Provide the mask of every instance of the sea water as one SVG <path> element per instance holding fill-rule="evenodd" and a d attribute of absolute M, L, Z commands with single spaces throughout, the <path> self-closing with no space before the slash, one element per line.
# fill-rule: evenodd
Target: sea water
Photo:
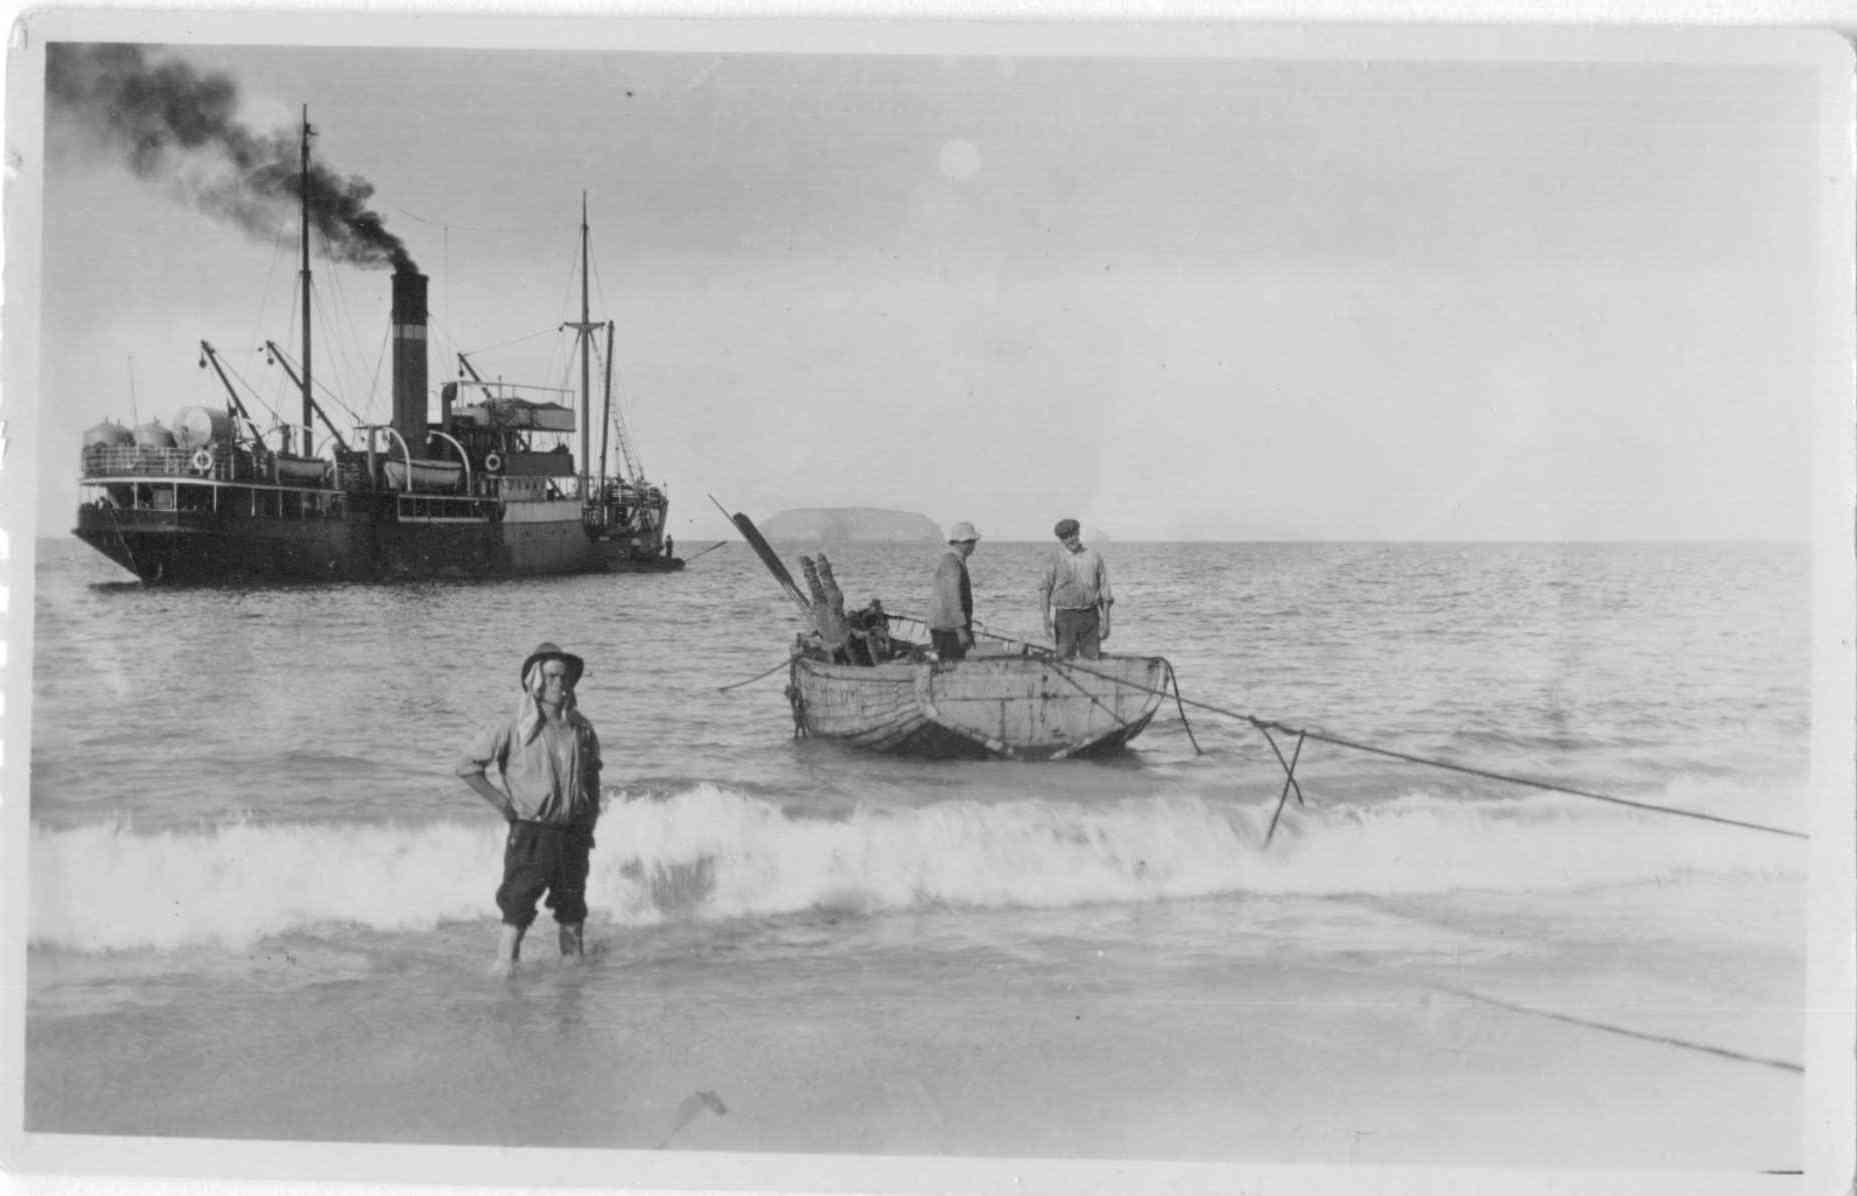
<path fill-rule="evenodd" d="M 1789 831 L 1808 825 L 1810 554 L 1802 544 L 1103 544 L 1118 598 L 1109 650 L 1167 656 L 1189 705 L 1168 701 L 1130 751 L 1105 760 L 1033 763 L 901 761 L 796 737 L 783 685 L 797 614 L 749 550 L 729 543 L 676 574 L 221 591 L 144 589 L 80 544 L 39 543 L 32 707 L 26 1126 L 82 1133 L 784 1151 L 1784 1168 L 1798 1163 L 1805 852 L 1796 838 L 1448 771 L 1306 739 L 1285 792 L 1293 732 L 1263 733 L 1243 715 L 1413 756 Z M 452 771 L 475 730 L 514 712 L 520 661 L 544 639 L 586 658 L 579 705 L 600 732 L 606 764 L 585 966 L 563 967 L 544 912 L 513 982 L 488 978 L 504 824 Z M 971 563 L 977 617 L 993 631 L 1037 640 L 1036 580 L 1052 545 L 982 542 Z M 937 547 L 852 545 L 830 553 L 849 604 L 923 610 Z M 1554 1055 L 1624 1050 L 1620 1075 L 1584 1094 L 1596 1118 L 1634 1128 L 1576 1158 L 1527 1128 L 1559 1115 L 1585 1070 L 1552 1079 Z M 1347 1133 L 1285 1107 L 1353 1108 Z"/>

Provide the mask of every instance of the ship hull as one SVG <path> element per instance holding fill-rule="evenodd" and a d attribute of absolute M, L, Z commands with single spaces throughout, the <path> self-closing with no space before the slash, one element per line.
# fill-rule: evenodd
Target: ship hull
<path fill-rule="evenodd" d="M 464 580 L 609 572 L 667 572 L 682 568 L 683 561 L 666 557 L 635 558 L 622 542 L 592 537 L 578 518 L 516 521 L 488 518 L 410 521 L 382 519 L 374 504 L 360 503 L 338 515 L 319 517 L 262 516 L 221 511 L 152 511 L 87 504 L 80 507 L 75 535 L 149 585 L 183 586 L 242 584 Z"/>
<path fill-rule="evenodd" d="M 806 734 L 881 753 L 936 758 L 993 758 L 1039 760 L 1105 754 L 1121 749 L 1148 725 L 1159 705 L 1167 677 L 1163 658 L 1107 656 L 1093 661 L 1059 661 L 1049 656 L 972 656 L 959 662 L 902 661 L 870 666 L 832 664 L 798 655 L 792 663 L 790 693 L 797 723 Z"/>

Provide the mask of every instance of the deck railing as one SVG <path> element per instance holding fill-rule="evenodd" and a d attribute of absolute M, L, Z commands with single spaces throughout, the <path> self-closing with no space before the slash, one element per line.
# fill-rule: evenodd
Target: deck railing
<path fill-rule="evenodd" d="M 82 454 L 82 468 L 85 476 L 171 475 L 178 476 L 205 476 L 218 470 L 225 464 L 227 455 L 224 451 L 207 448 L 159 447 L 91 445 L 85 447 Z M 212 462 L 207 470 L 198 469 L 200 452 L 207 454 L 204 460 Z"/>
<path fill-rule="evenodd" d="M 188 480 L 251 483 L 320 490 L 329 488 L 333 478 L 334 488 L 355 491 L 374 489 L 365 466 L 357 463 L 336 464 L 322 460 L 323 472 L 318 478 L 281 477 L 271 456 L 217 442 L 201 447 L 154 447 L 90 445 L 82 450 L 82 477 L 89 481 L 121 477 L 171 477 Z"/>

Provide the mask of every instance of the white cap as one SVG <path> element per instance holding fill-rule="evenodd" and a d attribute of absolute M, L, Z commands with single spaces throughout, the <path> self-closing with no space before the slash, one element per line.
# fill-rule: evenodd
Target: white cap
<path fill-rule="evenodd" d="M 982 537 L 970 522 L 962 521 L 954 524 L 949 530 L 947 537 L 948 543 L 955 543 L 969 541 L 977 541 Z"/>

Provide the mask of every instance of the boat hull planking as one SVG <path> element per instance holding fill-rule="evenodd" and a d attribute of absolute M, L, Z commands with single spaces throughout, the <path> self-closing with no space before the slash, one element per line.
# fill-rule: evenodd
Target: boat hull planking
<path fill-rule="evenodd" d="M 940 758 L 995 758 L 1037 760 L 1101 754 L 1121 749 L 1150 723 L 1164 693 L 1167 662 L 1159 657 L 1107 656 L 1091 661 L 1060 661 L 1048 656 L 972 656 L 960 662 L 895 662 L 869 666 L 831 664 L 797 655 L 791 665 L 791 690 L 799 725 L 807 734 L 882 753 Z"/>

